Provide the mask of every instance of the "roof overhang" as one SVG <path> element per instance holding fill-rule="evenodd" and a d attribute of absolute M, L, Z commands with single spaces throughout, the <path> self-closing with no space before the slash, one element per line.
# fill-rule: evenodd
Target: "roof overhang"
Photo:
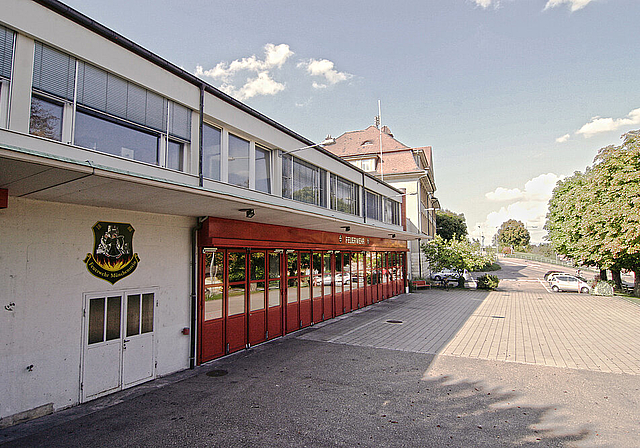
<path fill-rule="evenodd" d="M 421 236 L 393 227 L 367 224 L 357 217 L 350 219 L 337 212 L 321 210 L 317 214 L 305 209 L 302 204 L 270 195 L 264 195 L 264 200 L 217 192 L 194 185 L 186 185 L 148 177 L 143 177 L 102 166 L 98 167 L 90 163 L 57 159 L 0 144 L 0 188 L 7 189 L 9 196 L 60 203 L 172 215 L 196 217 L 207 216 L 269 224 L 274 224 L 311 230 L 322 230 L 332 232 L 344 232 L 348 226 L 350 234 L 408 241 Z M 243 209 L 252 208 L 255 214 L 253 218 L 247 218 Z"/>

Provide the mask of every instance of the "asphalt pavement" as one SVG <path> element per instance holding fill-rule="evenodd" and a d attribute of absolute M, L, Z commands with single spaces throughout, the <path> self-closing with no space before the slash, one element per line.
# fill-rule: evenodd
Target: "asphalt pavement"
<path fill-rule="evenodd" d="M 82 405 L 0 431 L 0 444 L 4 447 L 334 447 L 534 447 L 639 447 L 640 439 L 640 307 L 625 300 L 567 293 L 548 293 L 538 279 L 542 267 L 509 259 L 500 273 L 501 287 L 495 292 L 433 289 L 402 295 L 173 376 L 167 377 Z"/>

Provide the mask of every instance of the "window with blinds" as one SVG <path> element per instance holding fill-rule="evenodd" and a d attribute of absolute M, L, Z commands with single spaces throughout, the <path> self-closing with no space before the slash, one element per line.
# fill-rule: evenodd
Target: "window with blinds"
<path fill-rule="evenodd" d="M 358 186 L 355 184 L 334 174 L 331 174 L 330 181 L 330 200 L 331 209 L 354 215 L 359 215 Z"/>
<path fill-rule="evenodd" d="M 283 161 L 283 197 L 293 199 L 298 201 L 326 207 L 326 171 L 320 168 L 289 155 L 284 155 L 282 159 Z"/>
<path fill-rule="evenodd" d="M 11 78 L 13 55 L 14 32 L 0 25 L 0 78 L 9 79 Z"/>
<path fill-rule="evenodd" d="M 33 78 L 33 89 L 42 92 L 73 102 L 74 96 L 75 66 L 76 59 L 66 54 L 37 42 L 35 43 Z"/>
<path fill-rule="evenodd" d="M 399 202 L 393 200 L 385 197 L 384 200 L 384 222 L 389 224 L 400 225 L 400 206 Z"/>
<path fill-rule="evenodd" d="M 365 190 L 365 213 L 367 218 L 379 221 L 382 221 L 382 198 L 379 194 L 372 192 L 368 190 Z"/>

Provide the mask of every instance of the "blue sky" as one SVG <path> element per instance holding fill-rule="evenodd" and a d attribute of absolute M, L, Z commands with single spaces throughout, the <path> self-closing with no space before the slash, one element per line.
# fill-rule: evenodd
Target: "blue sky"
<path fill-rule="evenodd" d="M 489 238 L 503 221 L 512 217 L 527 223 L 535 243 L 541 240 L 546 204 L 556 180 L 590 165 L 599 147 L 619 143 L 621 133 L 640 127 L 640 52 L 637 35 L 640 0 L 431 0 L 390 2 L 350 0 L 313 2 L 302 0 L 143 1 L 119 0 L 69 0 L 65 3 L 148 49 L 230 93 L 266 115 L 314 141 L 372 125 L 381 100 L 383 124 L 389 126 L 397 139 L 410 146 L 433 146 L 437 194 L 443 207 L 465 215 L 472 236 Z"/>

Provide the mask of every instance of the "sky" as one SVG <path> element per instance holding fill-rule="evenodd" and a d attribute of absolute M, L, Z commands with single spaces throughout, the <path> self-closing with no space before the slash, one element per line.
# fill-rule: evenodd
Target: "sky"
<path fill-rule="evenodd" d="M 171 62 L 196 75 L 312 141 L 322 141 L 328 133 L 334 136 L 373 125 L 380 101 L 382 121 L 400 142 L 412 147 L 432 146 L 438 199 L 442 207 L 465 215 L 470 236 L 489 244 L 499 225 L 509 219 L 521 220 L 530 231 L 533 244 L 543 241 L 548 200 L 557 181 L 589 166 L 600 147 L 619 143 L 622 133 L 640 128 L 640 48 L 637 36 L 640 0 L 410 0 L 394 2 L 371 0 L 182 0 L 66 0 L 65 3 Z"/>

